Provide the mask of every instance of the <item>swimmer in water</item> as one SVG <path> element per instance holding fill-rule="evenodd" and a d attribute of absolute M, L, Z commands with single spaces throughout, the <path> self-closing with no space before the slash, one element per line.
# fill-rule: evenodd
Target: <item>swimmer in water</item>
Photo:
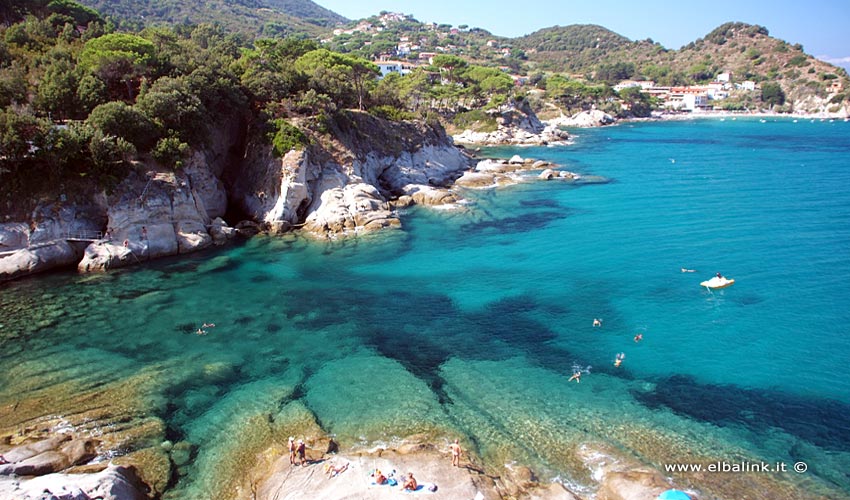
<path fill-rule="evenodd" d="M 568 383 L 574 380 L 578 383 L 580 383 L 580 379 L 583 373 L 590 373 L 591 366 L 587 366 L 586 368 L 582 368 L 581 366 L 576 363 L 572 364 L 572 376 L 568 379 Z"/>
<path fill-rule="evenodd" d="M 214 327 L 217 326 L 213 323 L 204 323 L 201 328 L 207 328 Z"/>
<path fill-rule="evenodd" d="M 203 328 L 199 328 L 195 333 L 198 335 L 206 335 L 207 333 L 207 331 L 202 329 Z"/>
<path fill-rule="evenodd" d="M 594 317 L 592 325 L 594 327 L 601 327 L 602 323 L 602 320 Z"/>
<path fill-rule="evenodd" d="M 625 354 L 621 352 L 622 353 L 618 353 L 614 362 L 614 366 L 619 368 L 621 364 L 625 357 Z"/>
<path fill-rule="evenodd" d="M 643 334 L 641 333 L 637 333 L 634 337 L 634 341 L 636 342 L 640 342 L 643 338 Z"/>
<path fill-rule="evenodd" d="M 684 273 L 693 273 L 697 271 L 693 269 L 681 268 L 681 272 Z"/>

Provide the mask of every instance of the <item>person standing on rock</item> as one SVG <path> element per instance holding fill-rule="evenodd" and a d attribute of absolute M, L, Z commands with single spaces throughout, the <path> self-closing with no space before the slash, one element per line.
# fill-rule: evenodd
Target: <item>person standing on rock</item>
<path fill-rule="evenodd" d="M 297 449 L 295 441 L 294 442 L 294 437 L 290 436 L 288 441 L 288 445 L 290 464 L 295 464 L 296 451 Z"/>
<path fill-rule="evenodd" d="M 452 457 L 452 466 L 459 467 L 459 460 L 463 450 L 459 444 L 459 440 L 455 438 L 454 442 L 450 446 L 451 453 Z"/>
<path fill-rule="evenodd" d="M 306 453 L 306 446 L 303 440 L 299 439 L 298 441 L 297 454 L 298 452 L 299 465 L 304 465 L 306 461 L 305 455 Z"/>

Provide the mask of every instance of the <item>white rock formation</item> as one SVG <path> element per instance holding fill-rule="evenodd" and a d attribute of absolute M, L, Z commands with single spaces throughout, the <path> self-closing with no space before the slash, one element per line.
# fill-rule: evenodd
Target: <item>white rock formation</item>
<path fill-rule="evenodd" d="M 384 137 L 396 128 L 401 129 L 400 138 L 377 139 L 378 144 L 362 144 L 354 137 L 341 137 L 339 150 L 331 151 L 317 145 L 304 151 L 290 151 L 281 159 L 274 159 L 268 150 L 258 150 L 256 156 L 248 161 L 240 179 L 235 182 L 232 197 L 246 213 L 268 225 L 272 231 L 284 231 L 301 226 L 307 231 L 321 237 L 335 237 L 400 226 L 400 221 L 393 208 L 395 200 L 404 198 L 406 203 L 433 205 L 452 203 L 457 200 L 447 187 L 469 167 L 469 158 L 441 131 L 437 131 L 424 124 L 400 124 L 383 121 L 367 115 L 354 114 L 358 129 L 372 130 L 377 137 Z"/>
<path fill-rule="evenodd" d="M 192 182 L 185 173 L 178 174 L 161 172 L 149 179 L 140 195 L 137 188 L 128 188 L 116 196 L 108 210 L 108 230 L 105 238 L 88 246 L 78 267 L 80 271 L 99 271 L 128 265 L 154 258 L 191 252 L 211 246 L 213 240 L 206 228 L 211 222 L 201 196 L 192 187 Z"/>
<path fill-rule="evenodd" d="M 546 125 L 554 127 L 570 127 L 589 128 L 613 124 L 616 120 L 610 115 L 599 110 L 582 111 L 572 116 L 573 117 L 562 116 L 552 119 L 546 121 Z"/>

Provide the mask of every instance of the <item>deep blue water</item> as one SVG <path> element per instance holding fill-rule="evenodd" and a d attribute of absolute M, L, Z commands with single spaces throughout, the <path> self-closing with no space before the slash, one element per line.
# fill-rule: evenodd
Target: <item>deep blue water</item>
<path fill-rule="evenodd" d="M 0 402 L 21 394 L 10 373 L 39 374 L 45 365 L 60 366 L 51 377 L 119 379 L 168 361 L 181 366 L 160 380 L 160 405 L 149 410 L 183 438 L 200 447 L 177 491 L 208 488 L 231 422 L 269 411 L 291 416 L 296 404 L 345 445 L 373 445 L 420 431 L 458 432 L 491 465 L 513 460 L 531 465 L 542 478 L 587 484 L 569 451 L 579 443 L 601 439 L 656 465 L 692 456 L 745 457 L 811 464 L 806 484 L 836 498 L 850 491 L 850 378 L 845 374 L 850 348 L 850 122 L 727 120 L 622 125 L 576 132 L 575 144 L 568 147 L 489 150 L 490 154 L 548 159 L 580 174 L 604 176 L 611 182 L 587 185 L 534 181 L 495 191 L 467 191 L 471 203 L 456 210 L 411 209 L 403 215 L 404 231 L 346 243 L 318 244 L 291 238 L 258 238 L 220 252 L 163 261 L 97 278 L 62 274 L 15 282 L 2 288 Z M 229 375 L 210 384 L 185 384 L 185 379 L 217 362 Z M 718 272 L 737 280 L 732 287 L 711 293 L 698 285 Z M 572 365 L 592 366 L 580 384 L 567 384 Z M 204 337 L 190 334 L 204 320 L 218 325 Z M 23 313 L 9 306 L 20 301 L 29 305 Z M 621 351 L 626 357 L 619 369 L 612 362 Z M 591 327 L 592 318 L 603 318 L 602 328 Z"/>

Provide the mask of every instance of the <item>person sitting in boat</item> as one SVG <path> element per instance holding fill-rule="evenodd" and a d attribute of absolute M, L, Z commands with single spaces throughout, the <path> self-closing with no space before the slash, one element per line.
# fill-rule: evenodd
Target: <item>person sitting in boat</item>
<path fill-rule="evenodd" d="M 724 279 L 724 278 L 720 272 L 717 272 L 716 275 L 717 278 L 720 279 Z"/>

